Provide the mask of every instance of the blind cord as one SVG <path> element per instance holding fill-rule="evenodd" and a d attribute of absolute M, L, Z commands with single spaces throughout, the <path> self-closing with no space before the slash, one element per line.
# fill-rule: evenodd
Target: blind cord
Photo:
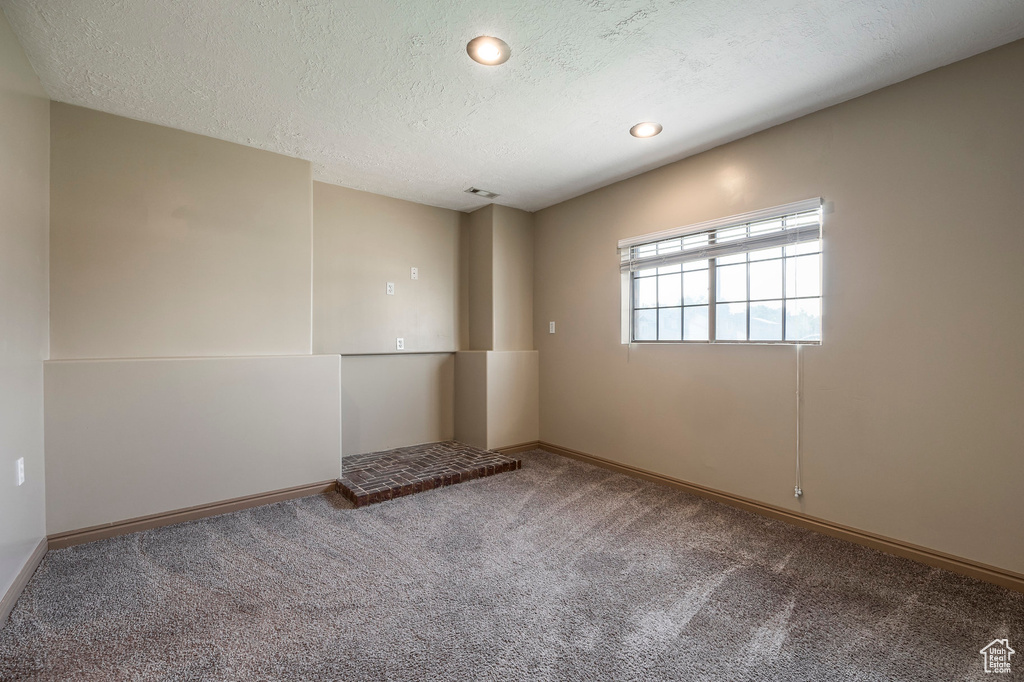
<path fill-rule="evenodd" d="M 799 499 L 802 495 L 801 480 L 801 449 L 800 440 L 802 403 L 801 398 L 801 352 L 802 344 L 797 343 L 796 348 L 796 405 L 797 409 L 796 416 L 796 455 L 794 496 Z"/>

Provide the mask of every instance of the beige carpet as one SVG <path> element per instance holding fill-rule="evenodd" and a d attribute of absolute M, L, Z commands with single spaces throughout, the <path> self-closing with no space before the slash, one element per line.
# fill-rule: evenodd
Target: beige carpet
<path fill-rule="evenodd" d="M 652 484 L 544 453 L 523 454 L 523 470 L 355 510 L 338 496 L 312 497 L 48 553 L 0 636 L 0 679 L 69 680 L 943 680 L 986 679 L 978 650 L 998 636 L 1024 652 L 1024 595 L 875 552 Z M 1024 679 L 1024 657 L 1013 674 L 999 679 Z"/>

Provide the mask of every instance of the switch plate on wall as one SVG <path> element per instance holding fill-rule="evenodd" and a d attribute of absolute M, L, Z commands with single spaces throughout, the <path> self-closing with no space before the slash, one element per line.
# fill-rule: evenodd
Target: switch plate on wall
<path fill-rule="evenodd" d="M 549 324 L 549 334 L 555 334 L 556 332 L 556 326 L 554 321 L 550 321 Z"/>
<path fill-rule="evenodd" d="M 418 268 L 416 267 L 412 267 L 411 270 L 411 279 L 414 280 L 418 280 Z"/>
<path fill-rule="evenodd" d="M 17 475 L 17 485 L 19 486 L 23 485 L 25 481 L 24 457 L 18 459 L 16 463 Z"/>
<path fill-rule="evenodd" d="M 386 285 L 386 294 L 389 295 L 394 295 L 395 293 L 395 284 L 389 281 Z"/>
<path fill-rule="evenodd" d="M 398 350 L 400 351 L 405 349 L 404 340 L 405 339 L 400 337 L 396 339 L 398 340 L 396 345 Z"/>

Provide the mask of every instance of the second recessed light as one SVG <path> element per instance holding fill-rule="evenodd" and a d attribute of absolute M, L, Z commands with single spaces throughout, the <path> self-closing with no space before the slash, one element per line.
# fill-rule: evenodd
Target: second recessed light
<path fill-rule="evenodd" d="M 632 136 L 639 138 L 647 138 L 655 136 L 662 132 L 663 127 L 659 124 L 654 122 L 642 122 L 633 126 L 629 131 Z"/>
<path fill-rule="evenodd" d="M 501 64 L 509 59 L 511 52 L 509 45 L 499 38 L 488 36 L 480 36 L 467 43 L 467 52 L 472 59 L 481 64 L 489 66 L 493 66 Z"/>

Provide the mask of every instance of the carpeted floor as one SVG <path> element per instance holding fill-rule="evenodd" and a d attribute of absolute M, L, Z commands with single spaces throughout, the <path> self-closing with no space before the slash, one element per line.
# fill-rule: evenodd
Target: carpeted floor
<path fill-rule="evenodd" d="M 986 679 L 979 650 L 998 636 L 1024 652 L 1024 595 L 872 551 L 659 486 L 540 452 L 524 453 L 522 470 L 354 510 L 341 496 L 316 496 L 48 553 L 0 636 L 0 679 L 193 680 L 943 680 Z M 1014 674 L 999 679 L 1024 679 L 1024 658 Z"/>

